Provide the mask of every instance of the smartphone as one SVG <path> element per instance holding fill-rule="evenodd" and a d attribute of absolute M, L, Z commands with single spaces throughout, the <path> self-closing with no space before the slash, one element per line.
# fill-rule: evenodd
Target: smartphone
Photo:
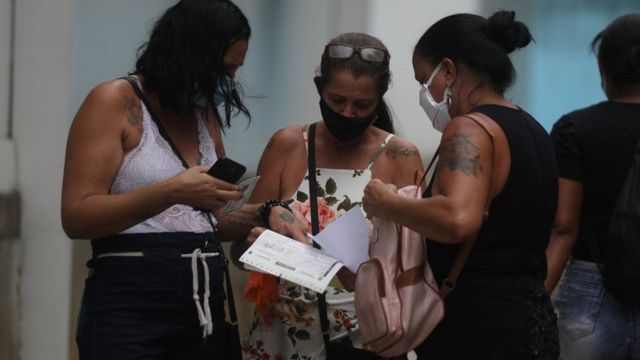
<path fill-rule="evenodd" d="M 224 181 L 234 184 L 243 176 L 246 171 L 246 167 L 243 165 L 235 161 L 225 157 L 217 160 L 213 165 L 206 173 L 210 175 Z"/>

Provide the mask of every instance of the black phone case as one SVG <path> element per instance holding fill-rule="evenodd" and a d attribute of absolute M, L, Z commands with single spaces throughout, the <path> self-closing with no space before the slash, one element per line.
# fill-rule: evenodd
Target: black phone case
<path fill-rule="evenodd" d="M 235 184 L 244 174 L 246 171 L 246 167 L 243 165 L 232 160 L 228 158 L 221 158 L 211 167 L 207 173 L 212 176 L 224 181 Z"/>

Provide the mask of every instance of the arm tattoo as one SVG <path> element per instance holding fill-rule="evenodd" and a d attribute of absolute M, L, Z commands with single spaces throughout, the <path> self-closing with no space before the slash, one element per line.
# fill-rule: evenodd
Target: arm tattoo
<path fill-rule="evenodd" d="M 418 151 L 412 149 L 407 147 L 403 147 L 393 144 L 395 145 L 389 145 L 386 149 L 385 154 L 395 160 L 399 157 L 403 157 L 408 158 L 413 157 L 418 155 Z"/>
<path fill-rule="evenodd" d="M 244 210 L 240 210 L 233 213 L 228 214 L 224 217 L 224 221 L 231 225 L 232 225 L 244 228 L 250 228 L 261 225 L 261 221 L 259 216 L 257 213 L 249 212 Z"/>
<path fill-rule="evenodd" d="M 130 125 L 135 126 L 140 122 L 141 116 L 141 107 L 139 103 L 134 99 L 133 99 L 127 95 L 124 95 L 125 108 L 128 112 L 127 119 Z"/>
<path fill-rule="evenodd" d="M 295 223 L 295 219 L 291 213 L 287 211 L 285 212 L 280 212 L 282 213 L 278 214 L 278 218 L 287 223 L 291 225 Z"/>
<path fill-rule="evenodd" d="M 471 134 L 456 131 L 453 135 L 443 140 L 440 149 L 440 155 L 439 166 L 447 166 L 450 171 L 460 170 L 464 175 L 477 177 L 478 172 L 484 172 L 480 162 L 480 152 L 478 147 L 470 141 Z"/>

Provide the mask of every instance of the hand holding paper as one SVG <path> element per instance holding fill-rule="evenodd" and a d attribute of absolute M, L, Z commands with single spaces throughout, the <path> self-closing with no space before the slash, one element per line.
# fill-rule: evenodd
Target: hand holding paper
<path fill-rule="evenodd" d="M 248 267 L 272 274 L 319 292 L 324 291 L 331 279 L 345 263 L 350 272 L 356 273 L 360 264 L 368 259 L 368 252 L 369 242 L 367 222 L 361 209 L 357 206 L 346 213 L 332 223 L 316 236 L 308 236 L 322 248 L 320 250 L 269 230 L 264 231 L 244 254 L 239 259 Z"/>
<path fill-rule="evenodd" d="M 343 263 L 351 272 L 356 273 L 358 268 L 361 263 L 369 259 L 368 251 L 369 247 L 369 228 L 363 213 L 359 207 L 354 207 L 330 224 L 322 231 L 314 236 L 314 240 L 321 246 L 323 252 Z"/>
<path fill-rule="evenodd" d="M 323 292 L 331 280 L 343 265 L 336 260 L 326 255 L 319 250 L 307 245 L 269 230 L 265 230 L 244 254 L 240 257 L 240 261 L 260 270 L 288 280 L 318 292 Z"/>

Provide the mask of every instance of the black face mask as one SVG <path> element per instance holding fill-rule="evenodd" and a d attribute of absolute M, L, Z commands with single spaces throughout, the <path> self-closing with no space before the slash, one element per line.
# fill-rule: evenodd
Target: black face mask
<path fill-rule="evenodd" d="M 350 117 L 344 116 L 334 111 L 321 98 L 320 103 L 320 108 L 323 119 L 331 135 L 341 142 L 346 143 L 358 138 L 378 117 L 378 107 L 369 115 L 365 117 Z"/>

